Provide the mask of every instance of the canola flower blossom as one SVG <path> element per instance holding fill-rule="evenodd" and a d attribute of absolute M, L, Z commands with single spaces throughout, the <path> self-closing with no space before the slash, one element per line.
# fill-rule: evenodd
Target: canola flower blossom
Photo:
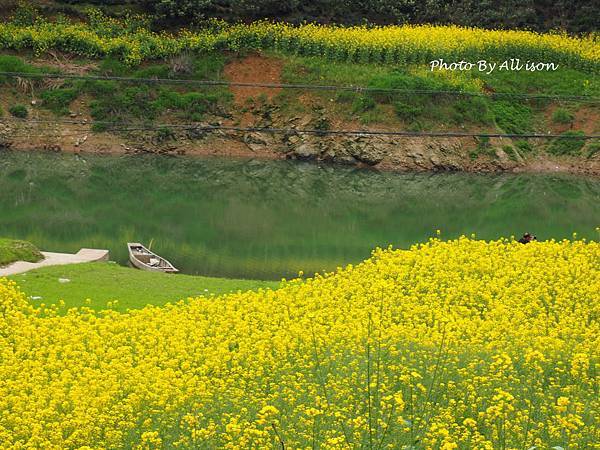
<path fill-rule="evenodd" d="M 284 281 L 280 289 L 190 299 L 162 307 L 148 307 L 122 314 L 109 310 L 97 313 L 87 308 L 33 307 L 12 281 L 0 280 L 0 440 L 2 448 L 79 449 L 137 448 L 250 449 L 254 448 L 393 449 L 596 449 L 600 448 L 598 356 L 600 345 L 600 243 L 580 240 L 536 242 L 524 245 L 505 239 L 488 242 L 464 238 L 446 241 L 436 238 L 406 250 L 376 249 L 369 260 L 312 278 Z"/>
<path fill-rule="evenodd" d="M 412 25 L 373 27 L 358 26 L 348 27 L 307 24 L 298 26 L 282 23 L 259 22 L 233 25 L 215 21 L 208 27 L 199 31 L 181 30 L 178 34 L 154 33 L 141 26 L 135 26 L 105 17 L 97 11 L 90 13 L 92 24 L 38 21 L 32 25 L 24 25 L 8 22 L 0 24 L 0 48 L 18 50 L 27 48 L 41 54 L 49 50 L 58 50 L 88 57 L 115 56 L 134 66 L 144 60 L 170 57 L 184 51 L 205 52 L 224 50 L 253 50 L 272 49 L 295 54 L 324 57 L 335 60 L 397 64 L 428 64 L 432 59 L 462 60 L 495 59 L 500 61 L 511 58 L 548 62 L 596 72 L 600 69 L 600 44 L 596 36 L 576 37 L 555 33 L 542 34 L 529 31 L 507 30 L 490 30 L 452 26 Z"/>

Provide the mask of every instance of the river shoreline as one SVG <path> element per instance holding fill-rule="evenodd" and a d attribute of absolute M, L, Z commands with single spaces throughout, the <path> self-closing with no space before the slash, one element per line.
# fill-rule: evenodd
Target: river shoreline
<path fill-rule="evenodd" d="M 531 155 L 508 154 L 509 139 L 490 138 L 490 147 L 486 154 L 478 154 L 473 158 L 473 149 L 478 145 L 476 139 L 467 137 L 451 138 L 426 137 L 422 138 L 408 137 L 404 138 L 363 136 L 340 137 L 322 136 L 308 136 L 298 133 L 283 135 L 221 131 L 200 131 L 195 135 L 185 132 L 175 133 L 166 140 L 159 142 L 152 136 L 139 132 L 120 135 L 105 132 L 93 133 L 83 124 L 75 124 L 65 127 L 19 126 L 17 132 L 0 121 L 0 150 L 27 151 L 44 151 L 56 153 L 111 155 L 151 154 L 202 157 L 213 156 L 231 158 L 247 158 L 269 160 L 300 160 L 335 166 L 346 166 L 390 172 L 541 173 L 566 173 L 598 177 L 600 173 L 600 152 L 590 158 L 569 156 L 557 157 L 541 151 Z"/>

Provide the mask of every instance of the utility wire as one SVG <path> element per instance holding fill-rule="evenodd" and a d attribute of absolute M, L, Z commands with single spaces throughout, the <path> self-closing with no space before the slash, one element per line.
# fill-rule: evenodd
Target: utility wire
<path fill-rule="evenodd" d="M 502 92 L 491 92 L 487 93 L 477 92 L 444 90 L 410 89 L 386 88 L 359 86 L 301 84 L 257 83 L 236 82 L 223 80 L 202 80 L 167 78 L 146 78 L 111 76 L 82 75 L 47 73 L 36 73 L 5 71 L 0 71 L 0 76 L 7 76 L 27 78 L 42 78 L 105 81 L 117 81 L 154 84 L 186 84 L 204 86 L 222 86 L 248 88 L 262 87 L 272 89 L 293 89 L 335 91 L 372 92 L 388 92 L 400 94 L 433 95 L 448 95 L 482 97 L 499 97 L 533 99 L 562 100 L 572 100 L 598 102 L 600 97 L 585 95 L 533 94 Z"/>
<path fill-rule="evenodd" d="M 34 119 L 21 121 L 17 119 L 0 119 L 0 123 L 8 121 L 12 122 L 45 124 L 65 124 L 82 125 L 89 127 L 95 124 L 107 126 L 106 131 L 155 131 L 160 128 L 181 129 L 189 131 L 218 131 L 251 132 L 292 135 L 297 134 L 332 135 L 379 136 L 410 137 L 449 137 L 460 138 L 465 137 L 498 138 L 528 138 L 551 139 L 557 138 L 566 139 L 600 139 L 600 134 L 586 135 L 572 135 L 529 133 L 520 134 L 500 133 L 477 133 L 443 132 L 436 131 L 430 132 L 402 131 L 354 130 L 330 130 L 263 127 L 246 127 L 215 125 L 201 125 L 196 123 L 178 124 L 159 123 L 150 125 L 114 125 L 114 122 L 95 122 L 91 123 L 74 120 L 40 120 Z"/>

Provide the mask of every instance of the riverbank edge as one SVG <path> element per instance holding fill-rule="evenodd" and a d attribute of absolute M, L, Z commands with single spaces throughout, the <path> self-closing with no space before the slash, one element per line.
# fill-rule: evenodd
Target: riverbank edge
<path fill-rule="evenodd" d="M 26 273 L 30 271 L 45 267 L 85 263 L 103 261 L 109 261 L 109 250 L 82 248 L 76 254 L 51 252 L 40 251 L 43 258 L 35 262 L 19 260 L 11 263 L 5 266 L 0 267 L 0 277 L 6 277 Z"/>
<path fill-rule="evenodd" d="M 64 127 L 41 130 L 33 126 L 19 127 L 19 131 L 14 133 L 0 130 L 0 150 L 21 151 L 42 151 L 54 153 L 122 155 L 148 154 L 201 157 L 220 157 L 244 159 L 296 160 L 316 163 L 392 172 L 540 173 L 566 173 L 600 177 L 600 153 L 588 158 L 565 156 L 559 157 L 540 152 L 531 155 L 509 154 L 502 148 L 509 144 L 507 139 L 497 138 L 490 139 L 489 150 L 484 154 L 479 153 L 473 158 L 473 149 L 477 144 L 476 139 L 464 137 L 456 138 L 397 138 L 386 136 L 319 137 L 299 134 L 283 135 L 260 133 L 230 132 L 221 130 L 199 131 L 195 136 L 178 132 L 165 142 L 156 142 L 153 137 L 142 133 L 130 133 L 126 136 L 103 132 L 93 133 L 83 126 L 74 124 Z"/>
<path fill-rule="evenodd" d="M 242 291 L 265 289 L 279 289 L 281 281 L 218 277 L 184 274 L 170 274 L 142 271 L 124 266 L 113 262 L 97 261 L 73 264 L 42 267 L 26 273 L 11 275 L 5 278 L 16 283 L 29 299 L 33 306 L 59 304 L 64 301 L 63 313 L 72 308 L 80 308 L 85 307 L 100 311 L 108 309 L 123 313 L 133 310 L 138 310 L 150 305 L 157 307 L 203 296 L 224 295 Z"/>

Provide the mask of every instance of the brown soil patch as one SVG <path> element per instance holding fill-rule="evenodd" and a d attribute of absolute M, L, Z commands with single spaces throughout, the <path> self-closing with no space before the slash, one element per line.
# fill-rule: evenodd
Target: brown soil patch
<path fill-rule="evenodd" d="M 575 115 L 574 125 L 574 129 L 583 131 L 587 134 L 593 134 L 597 133 L 600 129 L 600 110 L 597 108 L 587 108 L 585 107 L 578 110 Z"/>
<path fill-rule="evenodd" d="M 89 127 L 89 123 L 79 115 L 71 120 L 82 123 L 57 124 L 45 123 L 28 124 L 27 121 L 7 122 L 11 130 L 6 136 L 6 141 L 10 143 L 9 148 L 18 151 L 45 151 L 90 154 L 110 154 L 115 155 L 144 153 L 201 156 L 213 156 L 239 158 L 253 158 L 270 159 L 281 158 L 282 155 L 269 145 L 260 146 L 252 148 L 235 136 L 228 134 L 209 136 L 201 140 L 189 140 L 182 136 L 175 140 L 159 144 L 148 142 L 144 132 L 135 132 L 129 135 L 119 135 L 108 132 L 92 132 Z M 0 144 L 2 141 L 4 128 L 0 118 Z"/>
<path fill-rule="evenodd" d="M 240 59 L 236 59 L 227 64 L 224 69 L 225 76 L 229 81 L 243 83 L 265 83 L 276 84 L 281 83 L 281 74 L 283 67 L 283 61 L 276 58 L 255 54 Z M 266 96 L 270 101 L 281 89 L 262 87 L 230 87 L 236 104 L 243 105 L 249 97 L 255 98 L 262 95 Z"/>
<path fill-rule="evenodd" d="M 545 111 L 545 118 L 552 133 L 559 134 L 568 131 L 582 131 L 586 134 L 594 134 L 598 132 L 600 125 L 600 110 L 597 108 L 584 106 L 575 111 L 573 123 L 569 124 L 561 124 L 553 121 L 552 117 L 558 106 L 556 105 L 552 105 Z"/>

